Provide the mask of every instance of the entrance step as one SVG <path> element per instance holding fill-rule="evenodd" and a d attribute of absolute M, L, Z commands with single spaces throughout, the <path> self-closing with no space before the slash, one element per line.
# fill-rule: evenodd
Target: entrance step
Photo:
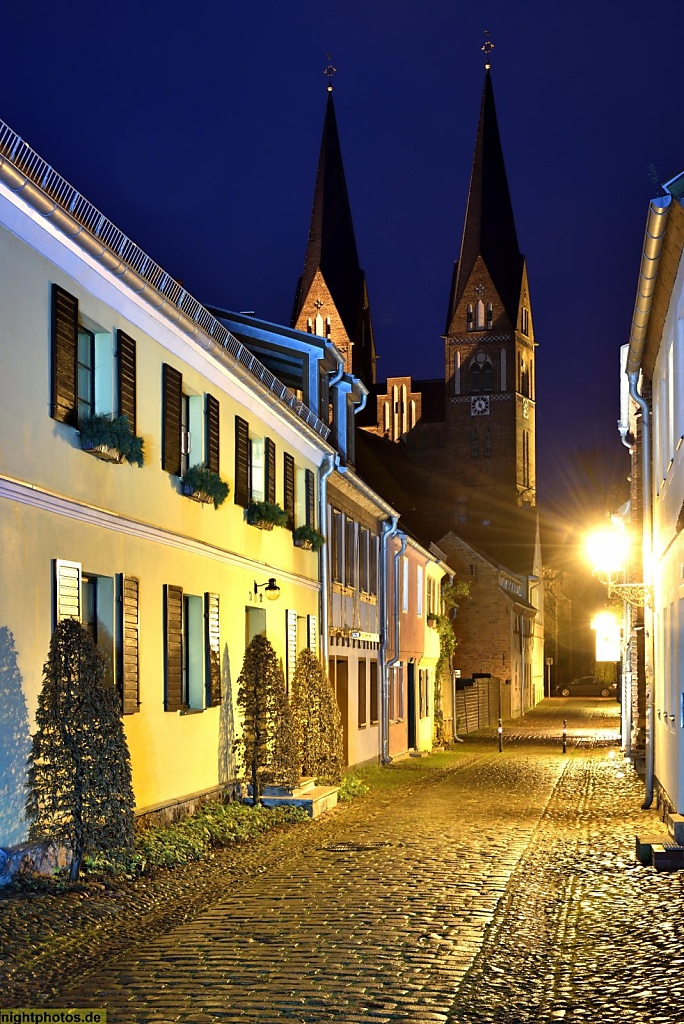
<path fill-rule="evenodd" d="M 665 822 L 669 832 L 672 837 L 677 844 L 684 844 L 684 815 L 672 814 L 668 813 L 665 817 Z"/>
<path fill-rule="evenodd" d="M 652 844 L 652 863 L 654 868 L 658 871 L 674 871 L 684 869 L 684 846 L 674 843 Z"/>
<path fill-rule="evenodd" d="M 669 836 L 661 832 L 659 833 L 637 835 L 636 840 L 636 858 L 642 865 L 647 866 L 651 865 L 653 861 L 652 851 L 654 846 L 660 846 L 669 842 Z"/>
<path fill-rule="evenodd" d="M 333 786 L 318 786 L 312 785 L 295 789 L 286 794 L 270 794 L 266 792 L 272 787 L 266 787 L 261 799 L 263 805 L 267 807 L 286 806 L 302 807 L 311 818 L 315 818 L 337 806 L 339 787 Z"/>

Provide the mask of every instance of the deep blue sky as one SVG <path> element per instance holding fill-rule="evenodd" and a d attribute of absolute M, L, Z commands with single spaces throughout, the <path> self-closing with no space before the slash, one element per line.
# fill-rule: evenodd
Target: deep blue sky
<path fill-rule="evenodd" d="M 326 96 L 326 53 L 333 55 L 336 109 L 361 262 L 366 272 L 382 375 L 438 376 L 443 370 L 442 340 L 452 265 L 458 253 L 483 79 L 483 28 L 491 32 L 493 83 L 520 243 L 528 261 L 538 353 L 538 484 L 542 497 L 595 446 L 621 458 L 617 432 L 618 347 L 628 339 L 648 200 L 661 192 L 657 185 L 684 168 L 676 23 L 655 22 L 647 5 L 613 0 L 461 4 L 448 0 L 305 0 L 201 4 L 123 2 L 11 3 L 3 12 L 3 55 L 0 64 L 0 116 L 202 302 L 219 304 L 287 324 L 305 249 Z"/>

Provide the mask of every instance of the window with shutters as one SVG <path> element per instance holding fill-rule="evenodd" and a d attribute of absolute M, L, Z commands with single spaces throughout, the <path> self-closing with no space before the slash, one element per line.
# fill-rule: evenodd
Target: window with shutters
<path fill-rule="evenodd" d="M 416 613 L 420 618 L 423 614 L 423 603 L 424 581 L 424 571 L 423 566 L 417 566 L 417 578 L 416 576 L 417 584 L 416 592 L 417 598 Z"/>
<path fill-rule="evenodd" d="M 269 438 L 262 438 L 250 431 L 249 423 L 237 415 L 235 421 L 235 503 L 246 507 L 252 502 L 268 501 L 276 504 L 276 444 Z"/>
<path fill-rule="evenodd" d="M 369 593 L 370 589 L 370 533 L 368 529 L 364 527 L 359 527 L 358 541 L 359 557 L 359 590 L 364 593 Z"/>
<path fill-rule="evenodd" d="M 345 544 L 344 517 L 342 513 L 333 508 L 331 516 L 331 534 L 329 551 L 329 555 L 331 562 L 331 577 L 333 582 L 344 583 L 345 555 Z"/>
<path fill-rule="evenodd" d="M 186 595 L 179 586 L 166 585 L 164 589 L 165 651 L 165 710 L 171 712 L 179 711 L 185 713 L 198 711 L 221 703 L 219 599 L 217 594 Z"/>
<path fill-rule="evenodd" d="M 288 529 L 292 530 L 303 522 L 302 518 L 297 519 L 297 513 L 299 505 L 296 499 L 296 495 L 298 474 L 293 456 L 289 453 L 285 452 L 283 456 L 283 508 L 288 517 L 287 524 Z"/>
<path fill-rule="evenodd" d="M 357 524 L 352 520 L 347 517 L 346 522 L 345 568 L 345 582 L 347 587 L 356 588 L 357 584 L 358 571 L 357 552 Z"/>
<path fill-rule="evenodd" d="M 378 556 L 379 538 L 373 534 L 370 538 L 369 567 L 369 590 L 371 595 L 378 596 Z"/>
<path fill-rule="evenodd" d="M 136 341 L 120 329 L 114 333 L 91 319 L 75 297 L 57 285 L 52 285 L 51 349 L 52 355 L 51 414 L 53 418 L 76 427 L 94 415 L 127 416 L 132 432 L 136 435 Z"/>
<path fill-rule="evenodd" d="M 219 473 L 220 442 L 219 425 L 219 402 L 210 394 L 201 395 L 191 393 L 184 385 L 182 374 L 169 364 L 163 364 L 162 371 L 162 469 L 173 475 L 183 476 L 190 467 L 204 463 L 214 472 Z"/>
<path fill-rule="evenodd" d="M 408 613 L 409 607 L 409 561 L 406 556 L 402 556 L 401 563 L 402 561 L 401 570 L 402 575 L 401 580 L 401 607 L 402 613 Z"/>
<path fill-rule="evenodd" d="M 294 470 L 294 522 L 296 527 L 303 525 L 309 525 L 316 528 L 316 508 L 315 475 L 313 471 L 295 465 Z"/>
<path fill-rule="evenodd" d="M 80 563 L 55 559 L 55 618 L 57 623 L 65 618 L 76 618 L 82 623 L 103 655 L 108 679 L 117 683 L 121 697 L 123 714 L 136 713 L 139 709 L 139 667 L 138 662 L 139 640 L 139 582 L 137 578 L 122 574 L 115 578 L 83 571 Z"/>

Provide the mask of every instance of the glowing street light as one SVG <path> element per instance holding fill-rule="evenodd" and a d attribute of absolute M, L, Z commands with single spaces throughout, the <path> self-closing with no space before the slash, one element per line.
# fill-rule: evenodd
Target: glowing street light
<path fill-rule="evenodd" d="M 629 604 L 639 608 L 651 603 L 652 589 L 643 583 L 624 582 L 630 545 L 630 540 L 622 523 L 614 523 L 594 531 L 586 538 L 585 549 L 588 560 L 592 567 L 592 573 L 606 586 L 608 596 L 617 596 Z"/>

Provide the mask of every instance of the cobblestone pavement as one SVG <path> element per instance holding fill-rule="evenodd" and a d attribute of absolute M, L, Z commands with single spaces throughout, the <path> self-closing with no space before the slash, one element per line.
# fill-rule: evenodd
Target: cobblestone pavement
<path fill-rule="evenodd" d="M 197 904 L 172 902 L 172 911 L 127 921 L 122 910 L 120 933 L 115 918 L 102 930 L 89 923 L 81 943 L 63 946 L 63 962 L 56 961 L 54 943 L 48 957 L 10 975 L 1 1005 L 106 1007 L 110 1024 L 276 1021 L 384 1022 L 410 1020 L 412 1024 L 551 1021 L 675 1024 L 683 1020 L 684 954 L 679 956 L 682 874 L 662 875 L 634 863 L 634 834 L 659 829 L 656 811 L 639 811 L 643 788 L 614 745 L 616 708 L 608 702 L 586 702 L 586 713 L 576 716 L 577 701 L 551 701 L 508 730 L 505 752 L 499 755 L 491 736 L 470 737 L 456 754 L 399 763 L 386 770 L 401 780 L 397 788 L 262 843 L 238 868 L 227 859 L 179 876 L 179 887 L 196 884 Z M 559 749 L 560 723 L 567 715 L 570 738 L 567 757 Z"/>

